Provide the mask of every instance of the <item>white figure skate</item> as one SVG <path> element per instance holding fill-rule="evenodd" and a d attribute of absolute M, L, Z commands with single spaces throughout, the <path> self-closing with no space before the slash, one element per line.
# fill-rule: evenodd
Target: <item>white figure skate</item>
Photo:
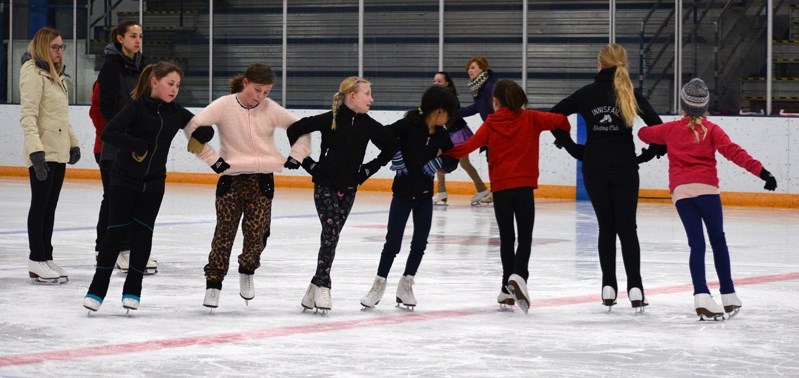
<path fill-rule="evenodd" d="M 396 296 L 397 307 L 403 305 L 407 309 L 412 310 L 416 306 L 417 302 L 413 292 L 412 287 L 414 283 L 414 276 L 408 275 L 401 277 L 397 287 Z"/>
<path fill-rule="evenodd" d="M 368 293 L 361 299 L 362 310 L 373 308 L 379 303 L 383 296 L 385 292 L 386 286 L 386 278 L 376 276 L 372 287 Z"/>
<path fill-rule="evenodd" d="M 701 322 L 707 318 L 711 320 L 724 320 L 724 309 L 716 303 L 709 293 L 702 293 L 694 295 L 695 310 Z"/>

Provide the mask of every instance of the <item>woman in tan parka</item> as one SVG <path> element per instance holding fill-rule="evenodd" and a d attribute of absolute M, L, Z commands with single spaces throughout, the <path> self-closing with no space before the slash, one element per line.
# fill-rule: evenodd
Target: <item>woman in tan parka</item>
<path fill-rule="evenodd" d="M 27 220 L 29 243 L 29 276 L 36 282 L 56 283 L 68 281 L 67 273 L 53 262 L 52 237 L 56 207 L 64 178 L 66 163 L 75 164 L 81 156 L 78 141 L 68 119 L 68 90 L 64 74 L 63 53 L 66 46 L 59 32 L 53 28 L 45 27 L 37 31 L 27 49 L 20 72 L 19 88 L 21 97 L 21 123 L 24 134 L 24 156 L 29 170 L 31 190 L 31 202 Z"/>

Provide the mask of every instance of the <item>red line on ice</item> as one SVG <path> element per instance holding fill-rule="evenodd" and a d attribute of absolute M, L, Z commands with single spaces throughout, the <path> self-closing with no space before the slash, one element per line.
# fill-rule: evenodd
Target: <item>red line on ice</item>
<path fill-rule="evenodd" d="M 446 310 L 423 313 L 416 312 L 407 314 L 383 316 L 374 318 L 337 321 L 325 324 L 314 324 L 267 329 L 262 329 L 240 332 L 162 340 L 154 340 L 45 352 L 0 357 L 0 367 L 22 365 L 65 360 L 70 360 L 101 356 L 115 355 L 203 345 L 223 344 L 241 341 L 266 339 L 297 334 L 304 334 L 343 330 L 356 328 L 424 321 L 469 316 L 487 313 L 487 308 L 473 308 L 462 310 Z M 552 307 L 594 302 L 598 300 L 596 295 L 583 295 L 579 296 L 540 300 L 533 303 L 532 308 Z M 735 280 L 735 284 L 740 286 L 799 279 L 799 272 L 745 278 Z M 647 296 L 692 291 L 692 284 L 686 284 L 646 289 Z M 710 283 L 711 286 L 718 286 L 718 283 Z"/>

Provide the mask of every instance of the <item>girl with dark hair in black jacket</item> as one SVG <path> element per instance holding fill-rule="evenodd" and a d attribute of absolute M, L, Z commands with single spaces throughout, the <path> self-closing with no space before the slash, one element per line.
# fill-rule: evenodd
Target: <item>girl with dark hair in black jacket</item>
<path fill-rule="evenodd" d="M 166 164 L 171 143 L 176 133 L 188 124 L 193 114 L 172 100 L 177 96 L 183 71 L 172 63 L 160 62 L 145 68 L 133 93 L 134 100 L 123 108 L 121 112 L 108 123 L 102 135 L 103 142 L 119 149 L 111 174 L 109 201 L 109 226 L 98 256 L 96 271 L 84 301 L 84 307 L 92 311 L 97 311 L 102 303 L 107 292 L 111 275 L 123 240 L 129 233 L 131 239 L 130 266 L 123 289 L 122 306 L 130 311 L 138 309 L 142 287 L 142 279 L 151 250 L 154 226 L 164 194 L 166 174 Z"/>
<path fill-rule="evenodd" d="M 432 222 L 433 177 L 441 168 L 440 152 L 450 149 L 453 145 L 444 126 L 452 116 L 456 114 L 458 106 L 456 97 L 445 87 L 434 86 L 427 89 L 421 98 L 421 107 L 407 112 L 404 118 L 388 126 L 399 139 L 401 159 L 397 156 L 392 163 L 392 170 L 397 171 L 392 186 L 393 198 L 390 206 L 386 238 L 372 289 L 360 301 L 365 308 L 372 308 L 380 301 L 385 291 L 388 274 L 395 258 L 401 248 L 404 231 L 409 217 L 413 213 L 413 235 L 410 245 L 410 251 L 403 274 L 399 281 L 396 293 L 396 303 L 411 307 L 416 306 L 416 299 L 411 288 L 425 250 Z"/>

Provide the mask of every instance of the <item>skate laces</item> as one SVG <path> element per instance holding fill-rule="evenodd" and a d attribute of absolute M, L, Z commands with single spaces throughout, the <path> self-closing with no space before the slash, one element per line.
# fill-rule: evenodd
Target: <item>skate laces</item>
<path fill-rule="evenodd" d="M 382 283 L 376 281 L 367 295 L 367 299 L 371 301 L 375 301 L 380 299 L 383 295 L 385 288 L 385 281 Z"/>
<path fill-rule="evenodd" d="M 321 287 L 320 290 L 320 301 L 324 303 L 328 303 L 331 302 L 331 296 L 330 289 L 325 287 Z"/>
<path fill-rule="evenodd" d="M 404 276 L 403 288 L 408 294 L 413 295 L 412 286 L 414 283 L 414 278 L 411 276 Z"/>

